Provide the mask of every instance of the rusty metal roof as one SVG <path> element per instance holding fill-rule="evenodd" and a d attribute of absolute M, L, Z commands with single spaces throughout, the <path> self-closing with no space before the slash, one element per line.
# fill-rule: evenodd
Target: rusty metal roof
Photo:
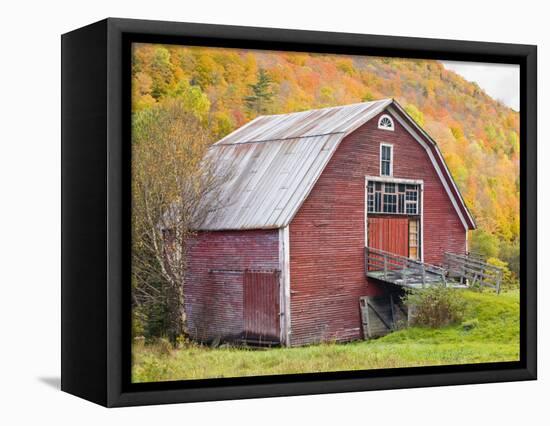
<path fill-rule="evenodd" d="M 285 114 L 258 117 L 225 137 L 210 148 L 209 153 L 231 171 L 231 177 L 221 188 L 222 207 L 211 214 L 201 226 L 202 230 L 226 230 L 279 228 L 288 225 L 308 195 L 341 141 L 347 135 L 378 114 L 392 103 L 392 98 L 377 101 Z"/>

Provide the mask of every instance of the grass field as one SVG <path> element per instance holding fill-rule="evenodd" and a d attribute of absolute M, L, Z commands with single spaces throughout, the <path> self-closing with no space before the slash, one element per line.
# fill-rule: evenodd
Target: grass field
<path fill-rule="evenodd" d="M 340 344 L 325 344 L 294 348 L 276 348 L 261 350 L 228 347 L 216 348 L 194 345 L 175 350 L 163 343 L 147 344 L 136 342 L 133 346 L 133 382 L 142 382 L 264 375 L 373 369 L 435 365 L 463 364 L 519 360 L 519 292 L 498 295 L 463 291 L 468 303 L 468 309 L 463 324 L 436 329 L 415 327 L 401 330 L 375 340 Z"/>

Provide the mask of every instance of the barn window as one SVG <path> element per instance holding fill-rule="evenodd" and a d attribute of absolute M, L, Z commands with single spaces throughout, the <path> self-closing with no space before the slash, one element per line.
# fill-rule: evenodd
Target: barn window
<path fill-rule="evenodd" d="M 386 144 L 380 144 L 380 176 L 391 176 L 393 172 L 393 166 L 392 162 L 393 158 L 393 146 Z"/>
<path fill-rule="evenodd" d="M 394 124 L 393 120 L 389 115 L 385 114 L 379 118 L 378 124 L 378 128 L 380 129 L 393 131 L 394 129 Z"/>
<path fill-rule="evenodd" d="M 420 186 L 415 184 L 398 184 L 391 182 L 387 182 L 369 181 L 367 188 L 367 211 L 370 213 L 379 213 L 400 214 L 412 216 L 416 216 L 420 214 Z"/>
<path fill-rule="evenodd" d="M 405 205 L 406 213 L 409 214 L 413 214 L 413 215 L 417 214 L 418 206 L 418 191 L 415 189 L 411 190 L 407 190 L 405 194 Z"/>
<path fill-rule="evenodd" d="M 384 194 L 383 199 L 383 212 L 386 213 L 397 213 L 397 195 L 395 194 Z"/>
<path fill-rule="evenodd" d="M 419 259 L 419 223 L 417 219 L 409 220 L 409 258 L 414 259 Z"/>

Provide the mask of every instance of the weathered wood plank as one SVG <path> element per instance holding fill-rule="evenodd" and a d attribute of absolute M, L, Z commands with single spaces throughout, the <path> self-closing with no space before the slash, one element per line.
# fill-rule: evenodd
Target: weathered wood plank
<path fill-rule="evenodd" d="M 463 282 L 468 282 L 472 285 L 479 285 L 494 288 L 499 294 L 503 273 L 502 269 L 487 263 L 477 257 L 473 257 L 445 252 L 445 266 L 448 271 L 448 275 Z"/>
<path fill-rule="evenodd" d="M 389 295 L 371 297 L 365 296 L 360 298 L 361 313 L 364 335 L 367 338 L 371 338 L 380 337 L 385 335 L 392 331 L 393 327 L 393 321 L 391 300 Z"/>

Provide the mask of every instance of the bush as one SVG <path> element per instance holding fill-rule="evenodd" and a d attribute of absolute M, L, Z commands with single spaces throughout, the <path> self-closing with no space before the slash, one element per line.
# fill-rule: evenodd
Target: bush
<path fill-rule="evenodd" d="M 463 330 L 468 331 L 478 327 L 479 325 L 479 320 L 476 318 L 472 319 L 470 319 L 463 322 L 462 322 L 461 326 Z"/>
<path fill-rule="evenodd" d="M 519 288 L 519 281 L 515 273 L 510 270 L 508 263 L 496 258 L 489 258 L 486 262 L 503 270 L 503 274 L 500 289 L 501 287 L 501 291 L 506 291 L 515 290 Z"/>
<path fill-rule="evenodd" d="M 165 338 L 157 338 L 153 344 L 155 349 L 159 354 L 164 355 L 170 355 L 172 351 L 173 347 L 172 343 L 167 339 Z"/>
<path fill-rule="evenodd" d="M 463 319 L 466 307 L 466 301 L 459 290 L 445 287 L 435 286 L 429 288 L 412 290 L 404 297 L 404 301 L 409 309 L 410 324 L 436 328 L 459 322 Z"/>
<path fill-rule="evenodd" d="M 496 236 L 482 229 L 478 229 L 472 232 L 471 246 L 470 250 L 475 253 L 479 253 L 487 258 L 493 257 L 497 257 L 499 253 L 499 248 L 500 242 Z"/>

